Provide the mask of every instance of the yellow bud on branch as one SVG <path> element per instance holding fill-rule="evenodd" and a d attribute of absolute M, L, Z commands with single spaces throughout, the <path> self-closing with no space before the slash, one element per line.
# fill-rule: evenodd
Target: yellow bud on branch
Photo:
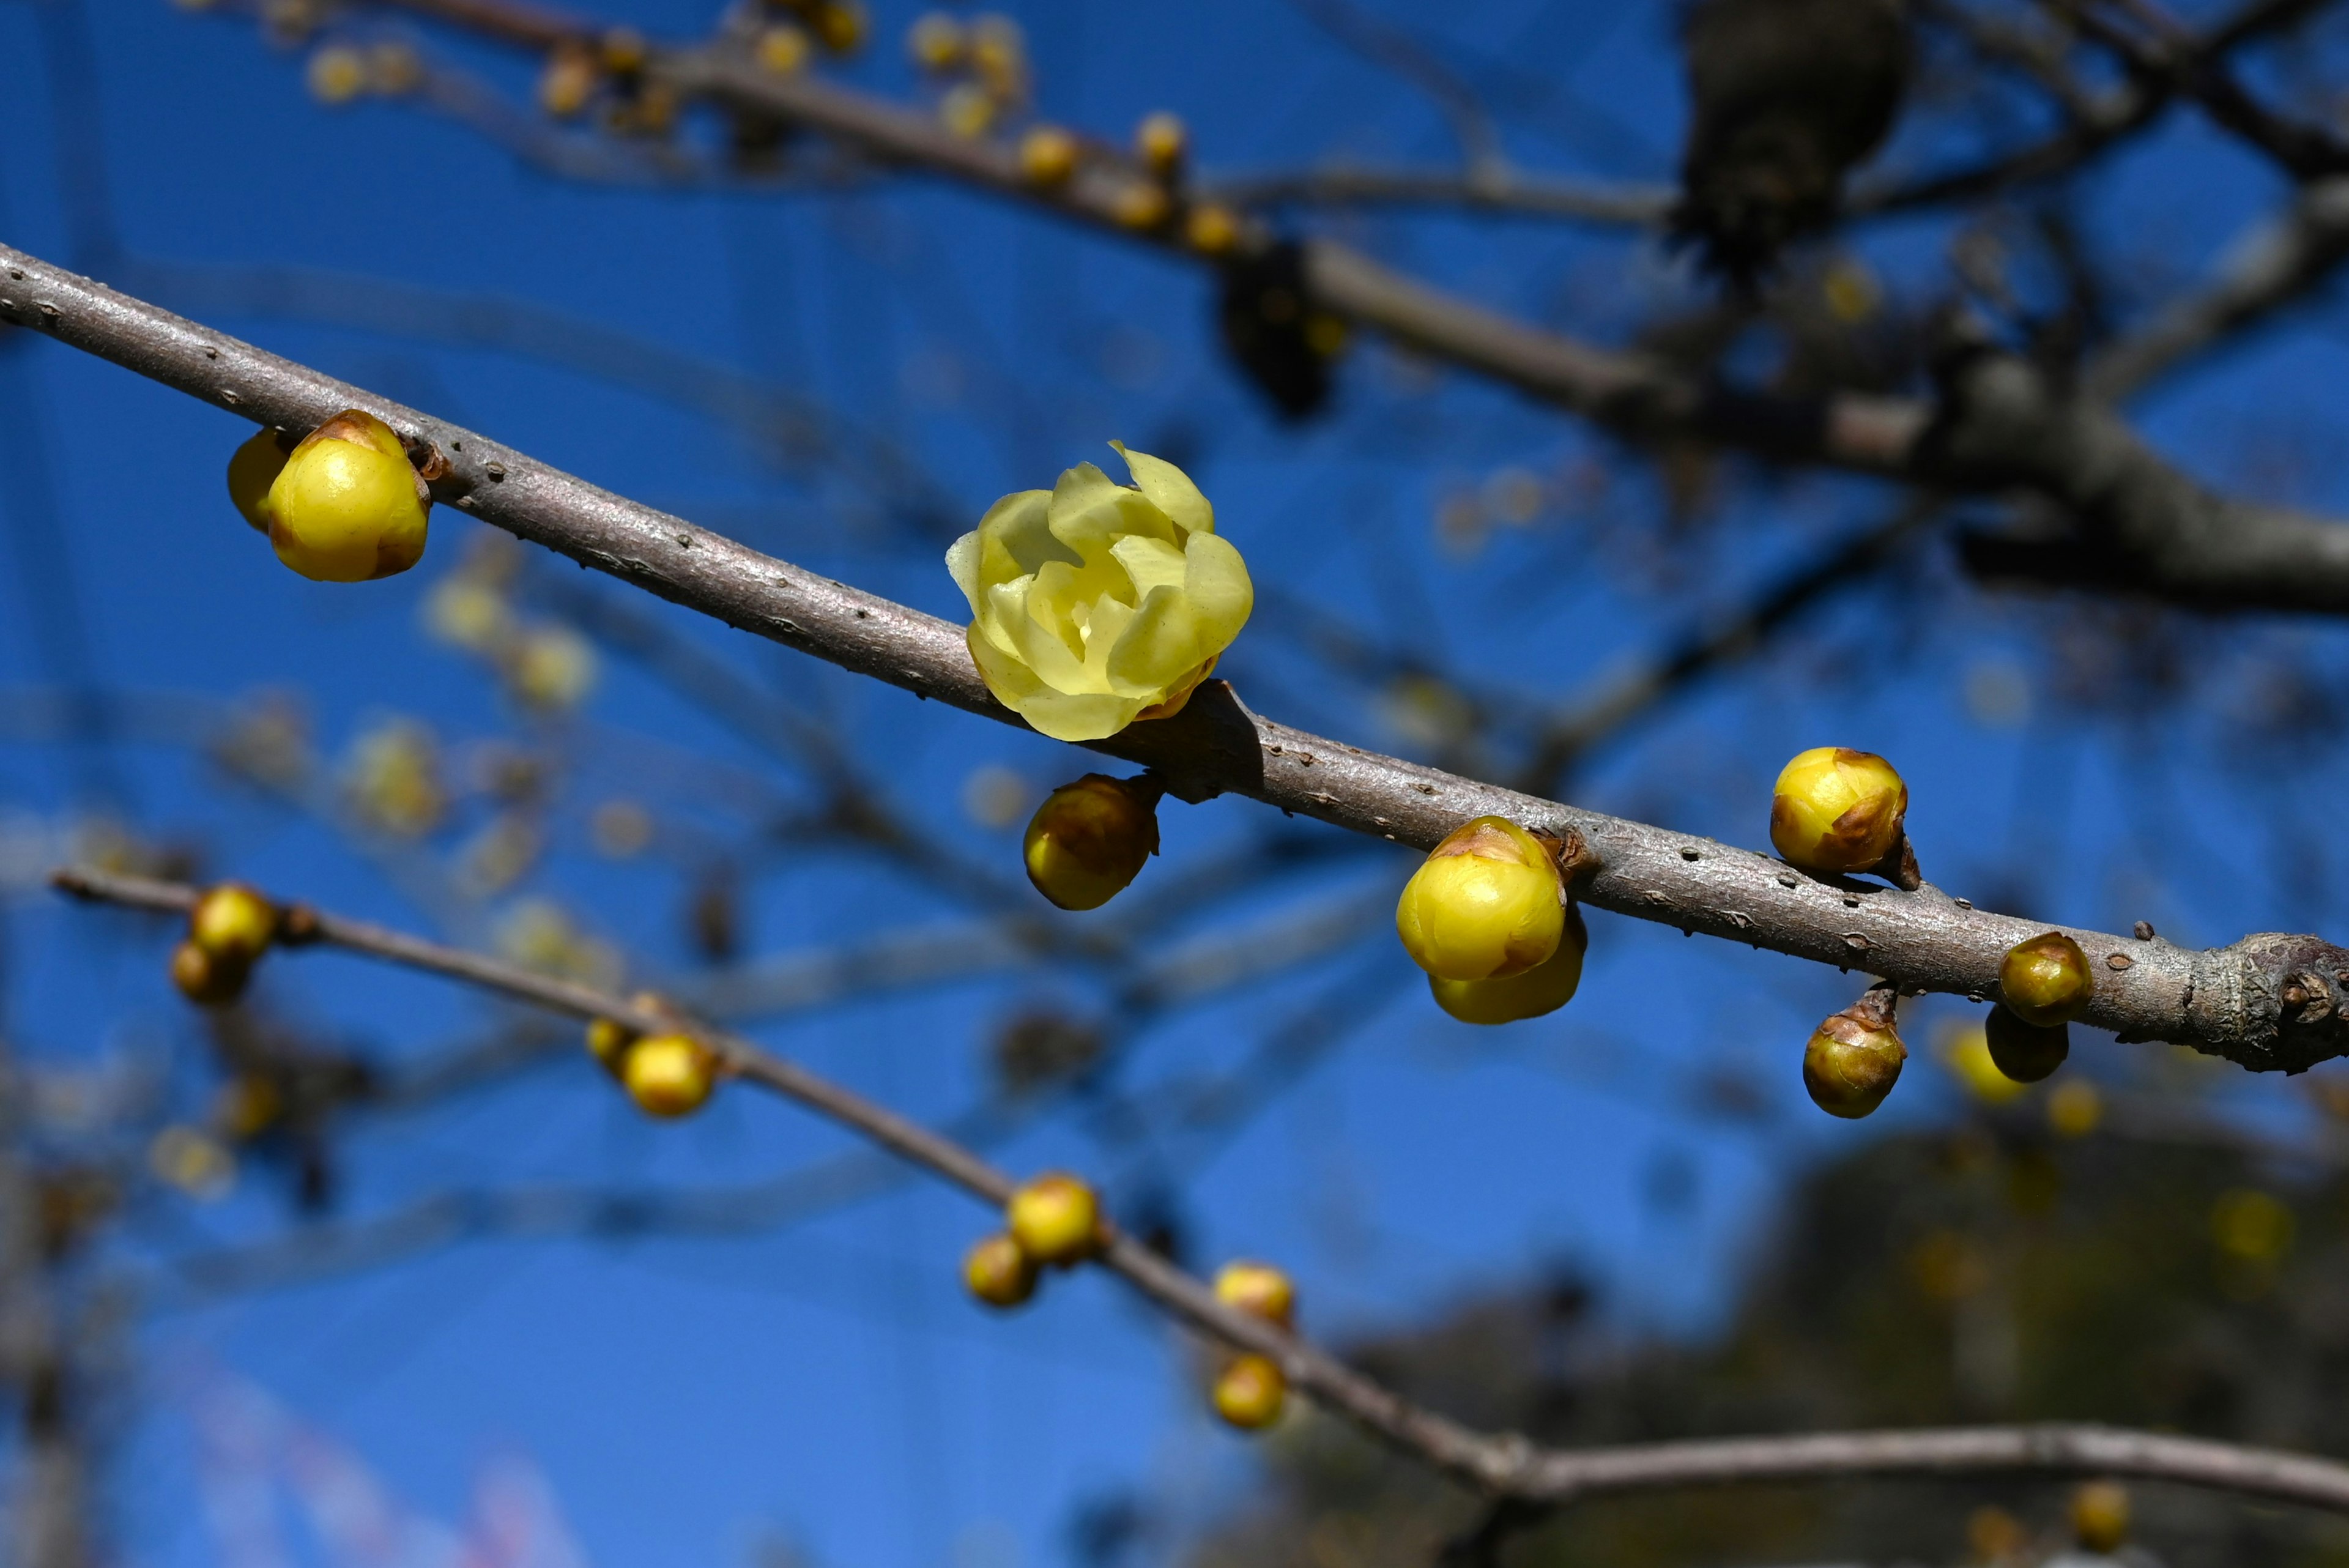
<path fill-rule="evenodd" d="M 1062 909 L 1087 910 L 1098 908 L 1129 885 L 1160 845 L 1155 809 L 1158 791 L 1153 784 L 1091 774 L 1053 791 L 1038 808 L 1026 830 L 1022 855 L 1030 881 L 1046 898 Z"/>
<path fill-rule="evenodd" d="M 409 462 L 397 434 L 373 415 L 355 409 L 336 416 L 298 443 L 270 486 L 264 504 L 271 541 L 281 561 L 301 575 L 317 581 L 357 582 L 394 575 L 413 566 L 425 549 L 430 496 L 424 482 Z"/>
<path fill-rule="evenodd" d="M 1879 985 L 1846 1010 L 1825 1020 L 1807 1043 L 1802 1069 L 1806 1086 L 1816 1105 L 1829 1114 L 1847 1119 L 1862 1118 L 1874 1111 L 1895 1086 L 1908 1053 L 1894 1026 L 1895 994 L 1889 986 Z"/>
<path fill-rule="evenodd" d="M 1039 1278 L 1037 1263 L 1010 1234 L 998 1232 L 983 1238 L 970 1248 L 964 1258 L 963 1272 L 965 1285 L 978 1301 L 1001 1310 L 1022 1304 L 1032 1296 Z"/>
<path fill-rule="evenodd" d="M 2083 1014 L 2093 998 L 2095 981 L 2087 958 L 2075 940 L 2061 932 L 2050 931 L 2011 948 L 2000 964 L 2000 991 L 2004 1006 L 2023 1022 L 2043 1028 L 2064 1023 Z"/>
<path fill-rule="evenodd" d="M 1101 1229 L 1098 1199 L 1090 1185 L 1068 1174 L 1053 1173 L 1035 1179 L 1014 1192 L 1006 1208 L 1008 1230 L 1023 1253 L 1035 1263 L 1066 1267 L 1090 1256 L 1100 1243 Z"/>
<path fill-rule="evenodd" d="M 1430 975 L 1430 990 L 1436 1002 L 1451 1017 L 1471 1024 L 1497 1025 L 1542 1016 L 1562 1008 L 1578 992 L 1588 946 L 1588 929 L 1578 906 L 1568 903 L 1559 946 L 1548 960 L 1518 974 L 1485 981 L 1454 981 Z"/>
<path fill-rule="evenodd" d="M 1439 980 L 1482 981 L 1520 974 L 1547 961 L 1558 949 L 1565 930 L 1563 881 L 1548 848 L 1520 826 L 1497 816 L 1482 816 L 1466 823 L 1440 842 L 1406 886 L 1397 906 L 1397 932 L 1414 961 Z"/>
<path fill-rule="evenodd" d="M 1284 1409 L 1287 1388 L 1286 1377 L 1278 1365 L 1264 1355 L 1249 1354 L 1234 1357 L 1216 1377 L 1211 1397 L 1216 1412 L 1228 1424 L 1244 1430 L 1259 1430 L 1277 1422 Z"/>
<path fill-rule="evenodd" d="M 1875 870 L 1900 847 L 1908 797 L 1905 783 L 1887 761 L 1872 753 L 1837 747 L 1819 747 L 1799 753 L 1783 769 L 1774 790 L 1770 830 L 1773 846 L 1788 863 L 1813 871 L 1845 873 Z"/>

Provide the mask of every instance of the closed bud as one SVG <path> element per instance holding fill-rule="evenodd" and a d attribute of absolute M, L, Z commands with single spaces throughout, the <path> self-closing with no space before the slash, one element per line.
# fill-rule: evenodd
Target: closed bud
<path fill-rule="evenodd" d="M 1229 208 L 1215 202 L 1203 202 L 1190 209 L 1185 221 L 1185 236 L 1192 248 L 1206 255 L 1219 256 L 1230 253 L 1237 244 L 1240 232 L 1237 219 Z"/>
<path fill-rule="evenodd" d="M 1222 1267 L 1214 1283 L 1216 1298 L 1224 1305 L 1287 1328 L 1292 1325 L 1296 1293 L 1293 1282 L 1285 1272 L 1273 1265 L 1249 1261 L 1236 1261 Z"/>
<path fill-rule="evenodd" d="M 430 497 L 424 482 L 409 462 L 397 434 L 373 415 L 355 409 L 336 416 L 298 442 L 271 485 L 264 504 L 272 544 L 282 562 L 300 575 L 320 581 L 357 582 L 394 575 L 413 566 L 424 552 Z"/>
<path fill-rule="evenodd" d="M 1248 1354 L 1232 1357 L 1215 1380 L 1212 1396 L 1216 1411 L 1226 1423 L 1244 1430 L 1259 1430 L 1278 1422 L 1285 1405 L 1287 1388 L 1286 1376 L 1275 1362 L 1259 1355 Z"/>
<path fill-rule="evenodd" d="M 758 35 L 753 52 L 760 67 L 770 74 L 784 77 L 795 76 L 806 67 L 812 49 L 808 35 L 798 26 L 785 23 L 763 28 Z"/>
<path fill-rule="evenodd" d="M 609 29 L 598 41 L 598 53 L 603 69 L 617 74 L 631 74 L 643 70 L 648 57 L 648 46 L 643 35 L 631 27 L 621 26 Z"/>
<path fill-rule="evenodd" d="M 1894 1027 L 1892 993 L 1889 989 L 1873 990 L 1850 1008 L 1827 1018 L 1808 1040 L 1802 1070 L 1806 1089 L 1818 1107 L 1838 1117 L 1856 1119 L 1870 1115 L 1894 1088 L 1908 1054 Z"/>
<path fill-rule="evenodd" d="M 1100 1241 L 1099 1202 L 1091 1186 L 1072 1176 L 1053 1172 L 1024 1184 L 1014 1193 L 1006 1209 L 1009 1231 L 1023 1253 L 1035 1263 L 1067 1267 L 1092 1254 Z"/>
<path fill-rule="evenodd" d="M 1549 851 L 1526 829 L 1499 816 L 1482 816 L 1466 823 L 1441 841 L 1407 884 L 1397 906 L 1397 933 L 1414 961 L 1438 980 L 1483 981 L 1520 974 L 1547 961 L 1559 948 L 1565 929 L 1563 884 Z"/>
<path fill-rule="evenodd" d="M 312 54 L 305 68 L 305 83 L 312 95 L 321 102 L 334 107 L 347 104 L 365 91 L 368 84 L 368 75 L 364 57 L 347 46 L 329 45 Z"/>
<path fill-rule="evenodd" d="M 2075 940 L 2059 932 L 2051 931 L 2012 947 L 2001 961 L 2000 992 L 2005 1007 L 2024 1023 L 2044 1028 L 2064 1023 L 2083 1014 L 2094 995 L 2094 977 L 2087 958 Z"/>
<path fill-rule="evenodd" d="M 2127 1539 L 2131 1520 L 2127 1491 L 2117 1483 L 2106 1480 L 2091 1482 L 2078 1488 L 2072 1499 L 2069 1511 L 2075 1539 L 2084 1550 L 2106 1556 L 2117 1551 Z"/>
<path fill-rule="evenodd" d="M 169 968 L 172 982 L 189 1001 L 206 1006 L 225 1006 L 241 997 L 250 975 L 250 965 L 217 958 L 192 940 L 183 940 L 175 947 Z"/>
<path fill-rule="evenodd" d="M 1134 182 L 1122 188 L 1112 201 L 1111 215 L 1117 224 L 1130 231 L 1143 233 L 1156 230 L 1166 223 L 1173 211 L 1172 202 L 1164 188 L 1157 183 Z"/>
<path fill-rule="evenodd" d="M 868 31 L 864 7 L 854 0 L 826 0 L 814 13 L 815 28 L 828 50 L 837 54 L 849 54 L 861 47 Z"/>
<path fill-rule="evenodd" d="M 231 881 L 215 886 L 201 895 L 190 912 L 189 940 L 217 961 L 247 967 L 259 959 L 276 933 L 279 917 L 274 906 L 252 888 Z"/>
<path fill-rule="evenodd" d="M 2036 1083 L 2051 1075 L 2067 1059 L 2069 1047 L 2068 1024 L 2059 1023 L 2043 1027 L 2024 1021 L 2004 1006 L 1995 1007 L 1985 1022 L 1984 1029 L 1989 1055 L 2000 1074 L 2018 1084 Z"/>
<path fill-rule="evenodd" d="M 682 1117 L 699 1108 L 709 1098 L 716 1084 L 717 1064 L 714 1055 L 698 1041 L 683 1034 L 663 1034 L 645 1037 L 626 1049 L 622 1058 L 621 1080 L 632 1099 L 648 1115 L 664 1118 Z"/>
<path fill-rule="evenodd" d="M 270 530 L 268 494 L 294 447 L 294 440 L 284 431 L 264 428 L 238 447 L 228 464 L 227 482 L 232 503 L 253 528 L 266 535 Z"/>
<path fill-rule="evenodd" d="M 1908 800 L 1905 783 L 1887 761 L 1871 753 L 1838 747 L 1819 747 L 1799 753 L 1784 768 L 1775 786 L 1770 828 L 1773 846 L 1788 863 L 1808 870 L 1842 873 L 1871 870 L 1886 860 L 1899 844 Z"/>
<path fill-rule="evenodd" d="M 1188 134 L 1186 125 L 1178 116 L 1167 111 L 1156 111 L 1143 118 L 1136 130 L 1136 150 L 1145 166 L 1162 180 L 1171 179 L 1179 172 L 1188 153 Z"/>
<path fill-rule="evenodd" d="M 965 49 L 965 36 L 960 23 L 953 16 L 941 12 L 929 12 L 917 18 L 909 30 L 906 40 L 909 54 L 916 64 L 926 71 L 936 73 L 949 70 L 961 61 Z"/>
<path fill-rule="evenodd" d="M 1039 1279 L 1038 1264 L 1011 1235 L 999 1232 L 984 1237 L 968 1250 L 963 1262 L 964 1281 L 971 1294 L 982 1303 L 1001 1310 L 1022 1304 L 1031 1297 Z"/>
<path fill-rule="evenodd" d="M 1030 881 L 1047 899 L 1064 910 L 1088 910 L 1100 907 L 1130 884 L 1160 845 L 1154 786 L 1091 773 L 1053 791 L 1034 813 L 1024 837 L 1023 858 Z"/>
<path fill-rule="evenodd" d="M 538 100 L 543 110 L 552 118 L 566 120 L 583 112 L 597 84 L 598 69 L 593 54 L 574 43 L 557 47 L 548 57 L 537 87 Z"/>
<path fill-rule="evenodd" d="M 1059 126 L 1040 125 L 1027 130 L 1019 146 L 1019 158 L 1022 177 L 1034 185 L 1051 187 L 1065 183 L 1076 171 L 1080 149 L 1075 136 Z"/>
<path fill-rule="evenodd" d="M 1563 1007 L 1577 992 L 1588 946 L 1588 930 L 1578 908 L 1568 902 L 1558 947 L 1549 959 L 1521 973 L 1486 981 L 1451 981 L 1430 975 L 1429 986 L 1436 1002 L 1451 1017 L 1471 1024 L 1497 1025 L 1542 1016 Z"/>
<path fill-rule="evenodd" d="M 585 1032 L 585 1044 L 590 1054 L 604 1069 L 616 1080 L 623 1080 L 625 1059 L 629 1050 L 641 1038 L 636 1031 L 615 1020 L 598 1017 L 590 1022 Z"/>

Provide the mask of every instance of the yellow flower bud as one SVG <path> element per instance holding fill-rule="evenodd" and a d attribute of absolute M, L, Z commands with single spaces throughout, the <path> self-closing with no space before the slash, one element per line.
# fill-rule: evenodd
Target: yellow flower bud
<path fill-rule="evenodd" d="M 1080 151 L 1076 137 L 1059 126 L 1042 125 L 1030 129 L 1021 140 L 1018 152 L 1022 177 L 1034 185 L 1051 187 L 1065 183 L 1075 172 Z"/>
<path fill-rule="evenodd" d="M 641 1038 L 636 1031 L 615 1020 L 599 1017 L 589 1022 L 585 1037 L 587 1049 L 599 1064 L 616 1080 L 623 1080 L 625 1058 L 629 1050 Z"/>
<path fill-rule="evenodd" d="M 295 446 L 292 438 L 281 431 L 264 428 L 239 446 L 232 456 L 227 472 L 228 491 L 233 504 L 252 527 L 264 534 L 270 531 L 269 492 Z"/>
<path fill-rule="evenodd" d="M 2094 975 L 2085 953 L 2074 940 L 2059 932 L 2050 931 L 2013 947 L 2002 959 L 2000 974 L 2001 995 L 2006 1008 L 2024 1023 L 2044 1028 L 2065 1023 L 2083 1014 L 2094 995 Z"/>
<path fill-rule="evenodd" d="M 1771 840 L 1788 863 L 1809 870 L 1844 873 L 1870 870 L 1887 858 L 1899 841 L 1908 799 L 1906 785 L 1892 766 L 1875 754 L 1837 747 L 1819 747 L 1799 753 L 1785 767 L 1775 784 L 1771 815 Z"/>
<path fill-rule="evenodd" d="M 1054 1172 L 1033 1179 L 1018 1189 L 1006 1206 L 1008 1231 L 1024 1254 L 1034 1262 L 1066 1267 L 1092 1254 L 1101 1239 L 1098 1200 L 1091 1186 L 1072 1176 Z"/>
<path fill-rule="evenodd" d="M 191 909 L 188 939 L 215 960 L 247 967 L 260 957 L 275 935 L 278 920 L 276 909 L 253 888 L 239 883 L 226 882 L 206 890 Z"/>
<path fill-rule="evenodd" d="M 377 417 L 360 410 L 346 410 L 298 442 L 269 489 L 265 507 L 271 540 L 281 561 L 300 575 L 320 581 L 356 582 L 393 575 L 411 567 L 424 552 L 430 497 L 425 483 L 409 462 L 397 435 Z"/>
<path fill-rule="evenodd" d="M 1000 109 L 995 98 L 978 83 L 961 82 L 948 89 L 939 100 L 938 118 L 950 133 L 962 140 L 976 140 L 985 137 L 993 126 Z"/>
<path fill-rule="evenodd" d="M 909 29 L 906 39 L 909 55 L 919 67 L 934 74 L 954 67 L 963 57 L 965 43 L 963 29 L 957 20 L 949 14 L 933 11 L 919 16 Z"/>
<path fill-rule="evenodd" d="M 640 71 L 648 60 L 648 46 L 643 35 L 631 27 L 620 26 L 609 29 L 599 41 L 598 49 L 602 68 L 614 73 L 630 73 Z"/>
<path fill-rule="evenodd" d="M 2069 1512 L 2075 1537 L 2083 1550 L 2106 1556 L 2117 1551 L 2127 1539 L 2130 1521 L 2129 1498 L 2125 1489 L 2114 1481 L 2094 1481 L 2079 1487 L 2071 1500 Z"/>
<path fill-rule="evenodd" d="M 321 102 L 334 107 L 347 103 L 364 92 L 368 83 L 365 59 L 357 50 L 345 46 L 334 45 L 319 48 L 310 57 L 305 76 L 309 92 Z"/>
<path fill-rule="evenodd" d="M 2100 1094 L 2093 1084 L 2085 1079 L 2075 1077 L 2054 1088 L 2048 1097 L 2047 1112 L 2050 1127 L 2059 1136 L 2066 1137 L 2084 1137 L 2093 1134 L 2100 1124 L 2103 1109 Z"/>
<path fill-rule="evenodd" d="M 1436 1002 L 1447 1014 L 1462 1022 L 1479 1025 L 1497 1025 L 1546 1015 L 1566 1005 L 1578 991 L 1588 945 L 1588 930 L 1578 907 L 1568 902 L 1558 948 L 1547 960 L 1519 974 L 1483 981 L 1456 981 L 1429 976 L 1430 990 Z"/>
<path fill-rule="evenodd" d="M 1940 1054 L 1944 1063 L 1977 1100 L 1991 1106 L 2005 1103 L 2027 1092 L 2025 1084 L 2005 1072 L 1996 1061 L 1984 1029 L 1967 1029 L 1957 1032 L 1943 1045 Z"/>
<path fill-rule="evenodd" d="M 250 966 L 215 957 L 191 940 L 184 940 L 175 947 L 169 968 L 172 982 L 190 1001 L 204 1006 L 225 1006 L 240 998 L 250 976 Z"/>
<path fill-rule="evenodd" d="M 1213 1387 L 1213 1402 L 1217 1414 L 1228 1424 L 1244 1430 L 1259 1430 L 1277 1422 L 1284 1408 L 1287 1387 L 1285 1376 L 1276 1363 L 1259 1355 L 1249 1354 L 1235 1356 L 1217 1376 Z"/>
<path fill-rule="evenodd" d="M 663 1118 L 679 1117 L 694 1112 L 708 1100 L 715 1086 L 718 1064 L 711 1052 L 692 1038 L 680 1034 L 662 1034 L 643 1038 L 625 1051 L 621 1081 L 633 1100 L 647 1114 Z"/>
<path fill-rule="evenodd" d="M 1550 852 L 1520 826 L 1496 816 L 1482 816 L 1466 823 L 1441 841 L 1405 887 L 1397 906 L 1397 932 L 1413 959 L 1432 975 L 1447 981 L 1486 981 L 1520 974 L 1547 961 L 1559 948 L 1565 929 L 1563 886 Z"/>
<path fill-rule="evenodd" d="M 1125 458 L 1136 485 L 1121 487 L 1091 463 L 1067 470 L 1052 492 L 1029 491 L 1002 497 L 947 553 L 947 565 L 974 612 L 967 644 L 991 693 L 1041 733 L 1068 742 L 1104 739 L 1139 719 L 1164 717 L 1178 711 L 1245 624 L 1253 607 L 1253 587 L 1240 554 L 1215 533 L 1213 507 L 1188 477 L 1172 464 L 1112 442 Z"/>
<path fill-rule="evenodd" d="M 1177 116 L 1168 111 L 1156 111 L 1141 120 L 1135 138 L 1136 150 L 1145 166 L 1162 180 L 1170 179 L 1180 171 L 1188 152 L 1188 132 L 1185 122 Z"/>
<path fill-rule="evenodd" d="M 227 1137 L 240 1143 L 251 1142 L 282 1124 L 287 1110 L 285 1095 L 277 1079 L 257 1073 L 243 1073 L 222 1085 L 213 1100 L 212 1121 Z"/>
<path fill-rule="evenodd" d="M 804 69 L 810 57 L 812 47 L 807 34 L 798 26 L 788 24 L 779 24 L 761 30 L 754 47 L 754 57 L 761 68 L 773 75 L 786 77 L 796 75 Z"/>
<path fill-rule="evenodd" d="M 580 114 L 592 96 L 599 77 L 595 58 L 584 47 L 568 44 L 551 52 L 538 83 L 538 98 L 541 109 L 552 118 L 566 120 Z"/>
<path fill-rule="evenodd" d="M 1805 1084 L 1816 1105 L 1831 1115 L 1848 1119 L 1862 1118 L 1874 1111 L 1894 1087 L 1908 1053 L 1894 1028 L 1892 998 L 1887 991 L 1874 991 L 1849 1008 L 1825 1020 L 1807 1043 L 1803 1067 Z"/>
<path fill-rule="evenodd" d="M 1091 773 L 1052 792 L 1036 810 L 1026 831 L 1023 852 L 1029 877 L 1040 893 L 1063 910 L 1088 910 L 1100 907 L 1128 886 L 1159 847 L 1155 791 L 1143 784 Z"/>
<path fill-rule="evenodd" d="M 1136 182 L 1126 185 L 1112 200 L 1111 217 L 1120 226 L 1138 234 L 1156 230 L 1166 223 L 1173 211 L 1173 203 L 1165 189 L 1159 184 Z"/>
<path fill-rule="evenodd" d="M 1222 1267 L 1214 1283 L 1216 1297 L 1224 1305 L 1288 1328 L 1292 1324 L 1295 1304 L 1295 1286 L 1285 1272 L 1267 1263 L 1237 1260 Z"/>
<path fill-rule="evenodd" d="M 866 17 L 863 6 L 853 0 L 825 0 L 814 10 L 813 20 L 819 36 L 828 49 L 836 54 L 849 54 L 861 47 L 867 32 Z"/>
<path fill-rule="evenodd" d="M 401 96 L 413 91 L 422 83 L 424 73 L 423 62 L 412 47 L 398 42 L 385 42 L 373 46 L 367 54 L 369 84 L 378 92 L 390 96 Z"/>
<path fill-rule="evenodd" d="M 1238 221 L 1231 210 L 1218 203 L 1206 202 L 1193 207 L 1186 216 L 1185 235 L 1190 245 L 1204 255 L 1216 256 L 1226 254 L 1237 246 L 1239 236 Z"/>
<path fill-rule="evenodd" d="M 1985 1022 L 1984 1031 L 1988 1054 L 1999 1072 L 2018 1085 L 2036 1083 L 2051 1075 L 2068 1058 L 2068 1026 L 2062 1023 L 2043 1026 L 2028 1023 L 2004 1006 L 1994 1008 Z"/>
<path fill-rule="evenodd" d="M 972 1295 L 988 1305 L 1005 1310 L 1023 1303 L 1031 1297 L 1039 1279 L 1038 1265 L 1011 1235 L 999 1232 L 982 1238 L 967 1251 L 962 1268 L 966 1285 Z"/>

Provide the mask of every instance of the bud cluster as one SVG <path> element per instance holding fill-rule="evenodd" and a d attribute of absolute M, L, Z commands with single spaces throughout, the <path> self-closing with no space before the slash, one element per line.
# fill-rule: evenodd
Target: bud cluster
<path fill-rule="evenodd" d="M 358 582 L 395 575 L 412 567 L 424 553 L 431 498 L 424 479 L 410 463 L 398 436 L 380 420 L 365 410 L 347 410 L 289 446 L 283 431 L 263 429 L 236 450 L 228 467 L 230 498 L 250 524 L 267 535 L 280 560 L 296 573 L 317 581 Z"/>
<path fill-rule="evenodd" d="M 1257 1430 L 1277 1423 L 1286 1405 L 1287 1376 L 1275 1359 L 1249 1351 L 1226 1356 L 1211 1387 L 1211 1400 L 1221 1419 L 1242 1430 Z M 1216 1299 L 1226 1306 L 1265 1321 L 1285 1331 L 1293 1328 L 1296 1297 L 1294 1283 L 1284 1272 L 1270 1264 L 1243 1260 L 1228 1263 L 1218 1272 L 1214 1287 Z"/>
<path fill-rule="evenodd" d="M 1017 1189 L 1005 1206 L 1006 1230 L 983 1237 L 966 1252 L 963 1267 L 965 1286 L 980 1303 L 1006 1310 L 1030 1300 L 1045 1267 L 1070 1268 L 1095 1255 L 1107 1240 L 1097 1195 L 1086 1182 L 1071 1174 L 1053 1172 L 1034 1179 Z"/>
<path fill-rule="evenodd" d="M 722 1066 L 715 1052 L 685 1031 L 684 1016 L 657 993 L 640 992 L 631 999 L 637 1006 L 674 1020 L 678 1027 L 647 1035 L 608 1017 L 591 1020 L 585 1035 L 588 1052 L 646 1114 L 663 1119 L 678 1119 L 701 1108 L 714 1092 Z"/>
<path fill-rule="evenodd" d="M 254 966 L 282 933 L 280 911 L 258 892 L 243 884 L 225 881 L 204 891 L 191 909 L 186 937 L 175 947 L 169 967 L 173 983 L 189 1000 L 206 1006 L 225 1006 L 238 1000 L 244 992 Z"/>

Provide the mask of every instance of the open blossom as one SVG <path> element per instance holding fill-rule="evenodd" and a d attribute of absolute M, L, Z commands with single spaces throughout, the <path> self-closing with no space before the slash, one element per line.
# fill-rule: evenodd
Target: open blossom
<path fill-rule="evenodd" d="M 1041 733 L 1068 742 L 1105 739 L 1135 721 L 1177 713 L 1242 628 L 1253 607 L 1253 588 L 1239 552 L 1215 534 L 1212 506 L 1187 476 L 1170 463 L 1112 442 L 1125 459 L 1136 484 L 1122 487 L 1091 463 L 1067 470 L 1052 491 L 1026 491 L 1003 497 L 947 553 L 948 569 L 972 606 L 968 649 L 990 691 Z"/>

